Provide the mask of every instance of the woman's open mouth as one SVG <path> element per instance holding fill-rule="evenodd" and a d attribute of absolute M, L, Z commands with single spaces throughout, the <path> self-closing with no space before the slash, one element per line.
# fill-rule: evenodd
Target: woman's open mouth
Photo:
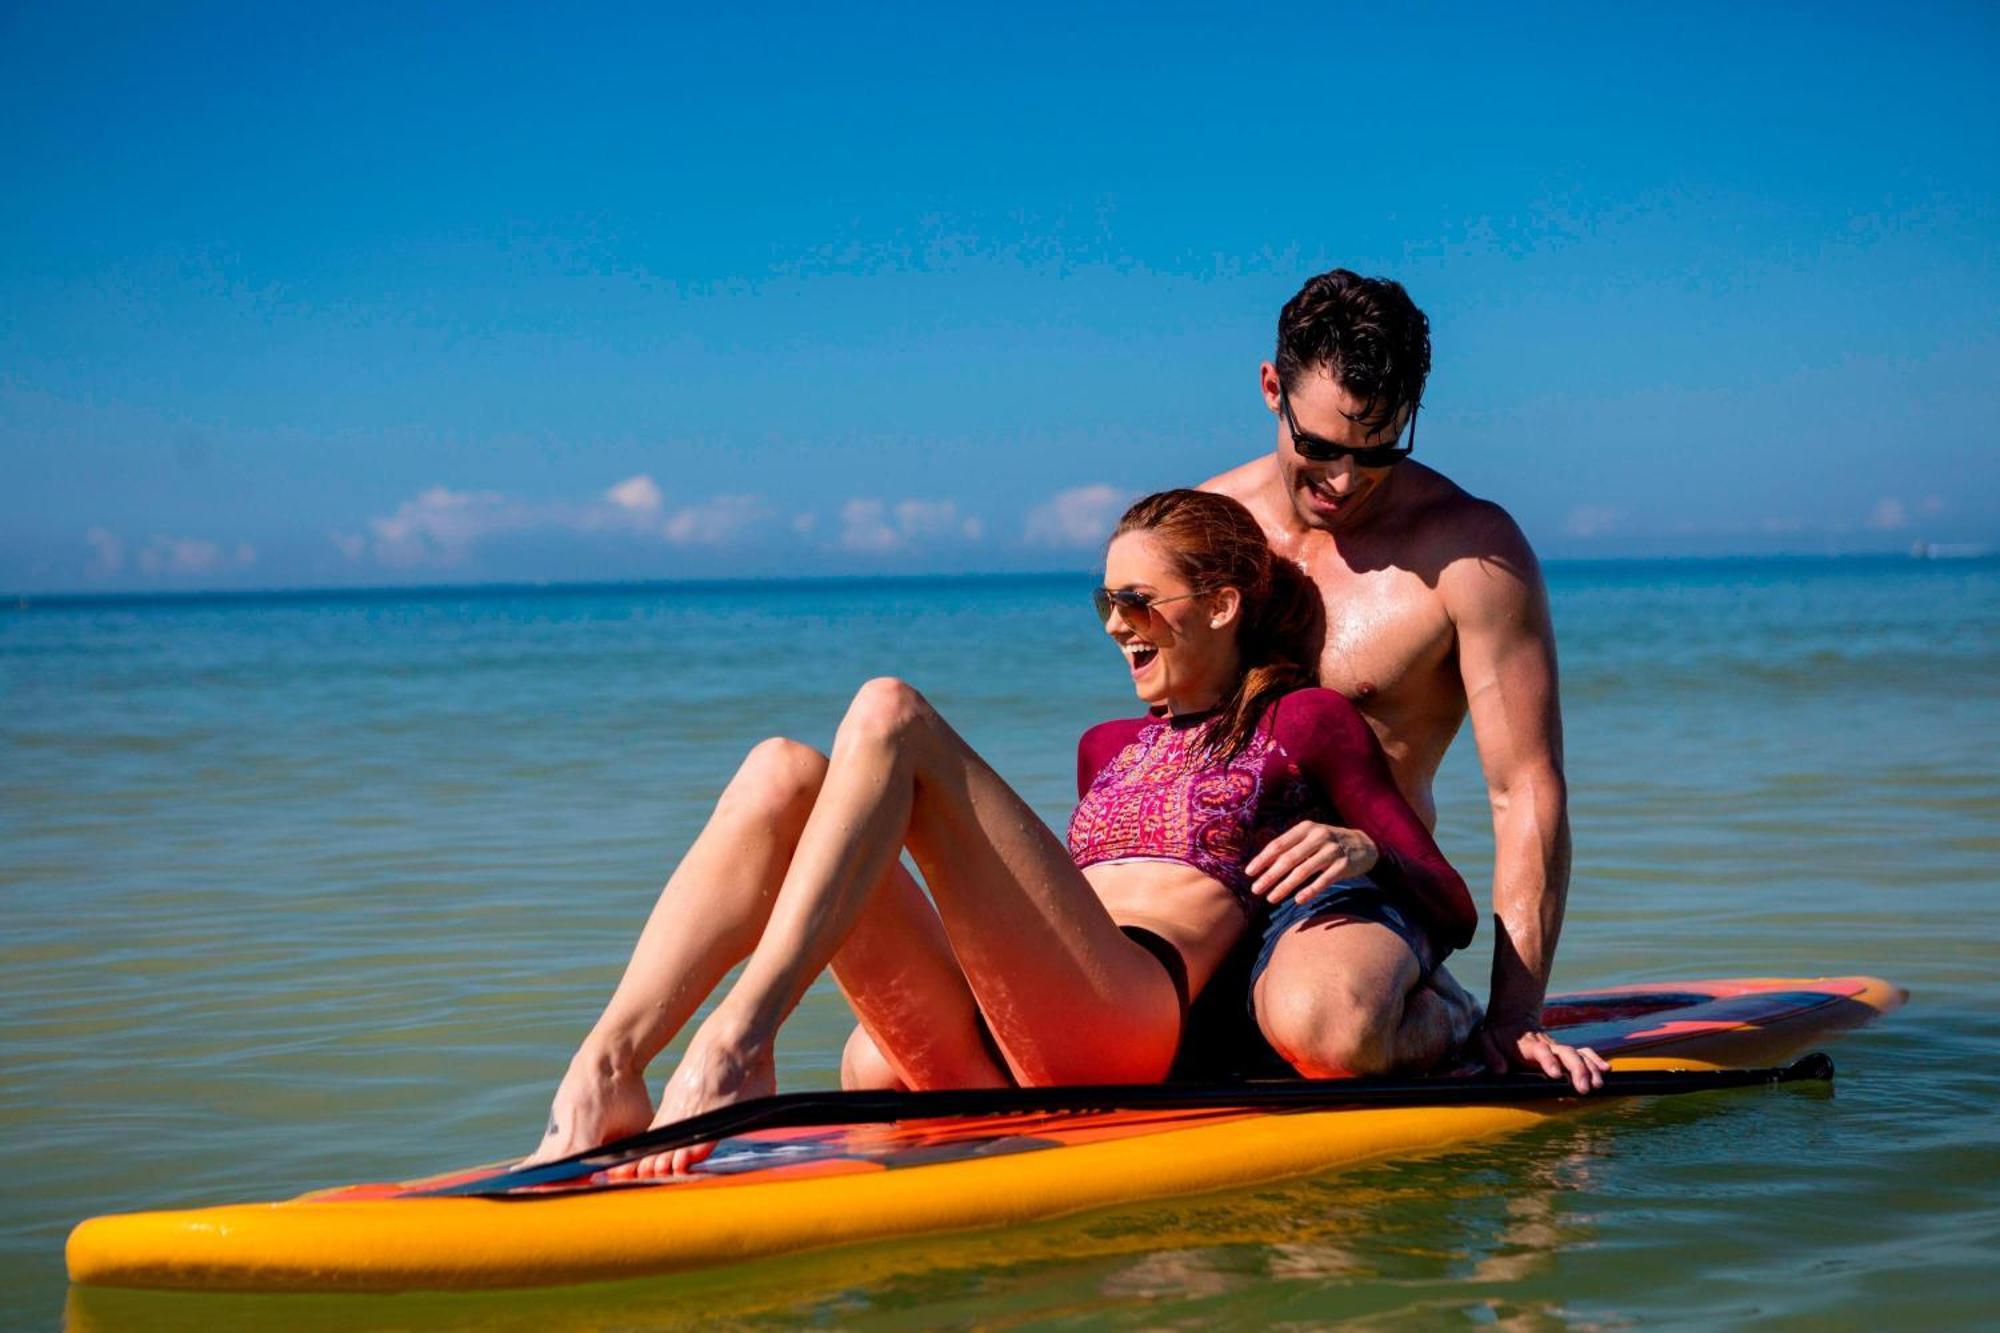
<path fill-rule="evenodd" d="M 1128 658 L 1132 673 L 1135 677 L 1141 674 L 1158 655 L 1158 648 L 1154 645 L 1138 642 L 1131 642 L 1122 646 Z"/>

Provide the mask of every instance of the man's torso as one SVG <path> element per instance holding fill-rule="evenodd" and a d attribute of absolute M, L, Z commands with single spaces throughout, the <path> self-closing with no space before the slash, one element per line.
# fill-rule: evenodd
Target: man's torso
<path fill-rule="evenodd" d="M 1450 552 L 1435 537 L 1456 509 L 1481 505 L 1440 475 L 1410 462 L 1394 520 L 1373 523 L 1365 530 L 1337 535 L 1316 529 L 1300 530 L 1283 490 L 1272 485 L 1276 465 L 1268 455 L 1206 482 L 1203 487 L 1239 499 L 1258 519 L 1277 554 L 1300 568 L 1321 592 L 1327 624 L 1318 669 L 1320 683 L 1347 696 L 1365 716 L 1381 742 L 1399 786 L 1426 823 L 1436 823 L 1431 781 L 1466 715 L 1467 704 L 1456 657 L 1456 632 L 1437 583 Z"/>

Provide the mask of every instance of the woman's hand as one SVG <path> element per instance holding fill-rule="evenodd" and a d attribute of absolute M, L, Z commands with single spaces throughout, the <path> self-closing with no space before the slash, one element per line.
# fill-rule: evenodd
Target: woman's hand
<path fill-rule="evenodd" d="M 1377 844 L 1363 831 L 1307 821 L 1290 826 L 1250 859 L 1245 868 L 1252 880 L 1251 891 L 1274 905 L 1295 898 L 1305 903 L 1332 884 L 1368 873 L 1380 859 Z"/>

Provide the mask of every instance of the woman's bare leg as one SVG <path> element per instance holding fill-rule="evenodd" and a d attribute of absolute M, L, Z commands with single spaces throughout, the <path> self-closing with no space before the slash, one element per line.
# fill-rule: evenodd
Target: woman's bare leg
<path fill-rule="evenodd" d="M 556 1095 L 546 1136 L 528 1162 L 554 1159 L 646 1128 L 654 1108 L 643 1078 L 647 1066 L 727 972 L 754 948 L 825 773 L 827 758 L 805 744 L 774 738 L 754 747 L 722 794 L 707 823 L 662 890 L 612 998 L 575 1055 Z"/>
<path fill-rule="evenodd" d="M 1014 1073 L 1029 1082 L 1146 1080 L 1164 1075 L 1180 1031 L 1175 988 L 1150 954 L 1124 936 L 1049 830 L 912 688 L 899 681 L 879 680 L 862 687 L 839 731 L 828 770 L 762 935 L 736 985 L 703 1023 L 667 1086 L 656 1125 L 764 1093 L 774 1087 L 773 1045 L 778 1026 L 855 929 L 871 896 L 907 842 L 922 869 L 957 957 Z M 843 960 L 844 984 L 891 1064 L 907 1059 L 895 1004 L 870 1013 L 877 977 L 859 958 Z M 706 1154 L 697 1148 L 673 1153 L 666 1169 L 681 1170 Z"/>
<path fill-rule="evenodd" d="M 841 1065 L 841 1087 L 846 1090 L 889 1091 L 907 1091 L 910 1087 L 882 1053 L 864 1026 L 857 1024 L 850 1033 L 843 1049 Z"/>
<path fill-rule="evenodd" d="M 555 1099 L 547 1135 L 529 1162 L 554 1159 L 647 1128 L 655 1111 L 643 1077 L 647 1066 L 727 972 L 753 950 L 825 776 L 827 757 L 800 743 L 773 738 L 754 747 L 724 792 L 704 829 L 662 890 L 613 996 L 572 1062 Z M 1006 1080 L 977 1038 L 975 1004 L 932 906 L 901 864 L 892 863 L 848 942 L 872 956 L 895 960 L 882 969 L 881 1003 L 908 1011 L 908 1029 L 924 1040 L 910 1040 L 903 1073 L 916 1087 L 997 1086 Z"/>
<path fill-rule="evenodd" d="M 876 883 L 831 964 L 832 973 L 865 1025 L 852 1036 L 843 1055 L 843 1086 L 893 1088 L 999 1087 L 1010 1080 L 981 1037 L 978 1006 L 933 905 L 899 862 Z M 633 1160 L 605 1173 L 612 1180 L 654 1179 L 684 1168 L 706 1152 L 657 1154 Z M 775 1092 L 775 1073 L 767 1080 L 746 1081 L 745 1097 Z M 894 1036 L 886 1045 L 894 1054 L 893 1062 L 869 1035 L 869 1025 Z M 679 1112 L 664 1103 L 652 1123 L 659 1126 L 678 1118 Z M 850 1081 L 851 1065 L 867 1071 L 861 1081 Z"/>
<path fill-rule="evenodd" d="M 906 871 L 880 882 L 831 962 L 831 972 L 863 1027 L 843 1052 L 843 1085 L 921 1089 L 1007 1086 L 1010 1080 L 982 1038 L 980 1009 L 935 907 Z M 847 1082 L 851 1060 L 869 1072 L 865 1084 Z"/>

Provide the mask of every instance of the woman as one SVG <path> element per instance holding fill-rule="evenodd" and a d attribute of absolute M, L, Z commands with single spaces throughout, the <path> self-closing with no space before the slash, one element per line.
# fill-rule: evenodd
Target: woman
<path fill-rule="evenodd" d="M 1316 604 L 1290 568 L 1274 560 L 1253 517 L 1232 499 L 1184 489 L 1141 499 L 1123 518 L 1109 545 L 1098 609 L 1149 715 L 1093 727 L 1079 742 L 1079 796 L 1067 848 L 913 689 L 897 680 L 871 680 L 857 693 L 827 757 L 785 740 L 760 744 L 662 893 L 618 988 L 561 1084 L 537 1162 L 774 1090 L 774 1035 L 813 979 L 828 965 L 861 1023 L 843 1066 L 846 1082 L 919 1088 L 1160 1081 L 1172 1066 L 1190 1004 L 1268 904 L 1369 870 L 1450 948 L 1468 940 L 1477 916 L 1465 887 L 1395 787 L 1371 731 L 1344 698 L 1311 686 L 1302 639 Z M 1313 877 L 1292 876 L 1257 898 L 1245 865 L 1271 837 L 1306 816 L 1354 826 L 1350 855 Z M 696 1031 L 654 1112 L 642 1071 L 731 967 L 748 956 L 742 975 Z M 781 810 L 746 809 L 777 768 L 809 796 Z M 707 1154 L 698 1147 L 642 1160 L 622 1173 L 644 1177 L 684 1170 Z M 929 899 L 898 863 L 906 846 L 923 874 Z"/>

